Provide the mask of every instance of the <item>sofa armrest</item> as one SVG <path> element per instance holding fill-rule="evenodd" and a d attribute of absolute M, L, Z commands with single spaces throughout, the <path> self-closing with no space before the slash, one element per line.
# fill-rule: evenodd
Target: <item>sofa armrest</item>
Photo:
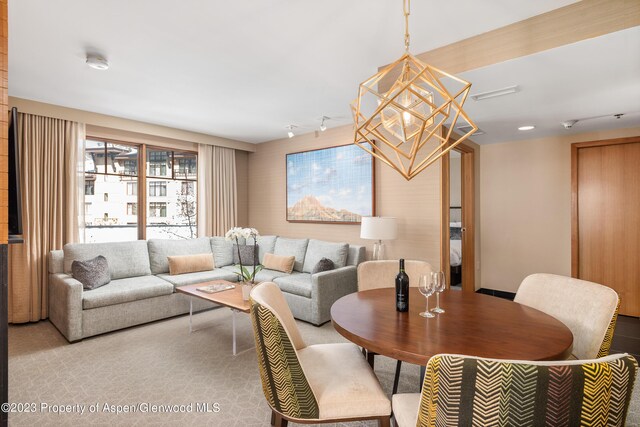
<path fill-rule="evenodd" d="M 49 274 L 49 319 L 70 342 L 78 340 L 82 338 L 82 299 L 83 285 L 71 276 L 63 273 Z"/>
<path fill-rule="evenodd" d="M 314 324 L 319 325 L 330 320 L 330 309 L 334 302 L 343 296 L 357 291 L 357 268 L 354 266 L 348 266 L 311 275 L 312 283 L 312 289 L 313 311 Z"/>

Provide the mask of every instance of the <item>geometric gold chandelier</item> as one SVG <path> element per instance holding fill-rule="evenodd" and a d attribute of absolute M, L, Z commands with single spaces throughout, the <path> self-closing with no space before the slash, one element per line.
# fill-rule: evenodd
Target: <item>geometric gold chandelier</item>
<path fill-rule="evenodd" d="M 410 13 L 410 0 L 403 0 L 405 24 L 405 52 L 400 58 L 360 84 L 357 97 L 351 105 L 355 126 L 354 143 L 410 180 L 479 129 L 469 118 L 462 108 L 472 84 L 425 63 L 409 53 L 410 37 L 408 27 L 408 20 Z M 459 135 L 452 133 L 462 125 L 467 133 Z"/>

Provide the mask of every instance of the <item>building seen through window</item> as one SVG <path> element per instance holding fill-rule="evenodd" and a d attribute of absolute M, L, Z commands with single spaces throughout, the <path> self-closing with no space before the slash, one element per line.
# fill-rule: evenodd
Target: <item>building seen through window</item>
<path fill-rule="evenodd" d="M 93 242 L 137 240 L 141 234 L 146 238 L 195 238 L 197 228 L 196 205 L 197 153 L 187 152 L 145 146 L 146 158 L 140 158 L 142 145 L 119 143 L 88 138 L 85 142 L 85 241 Z M 139 194 L 145 194 L 146 198 L 143 212 L 138 208 Z M 146 191 L 142 192 L 142 185 L 146 185 Z M 145 162 L 141 167 L 140 161 Z"/>

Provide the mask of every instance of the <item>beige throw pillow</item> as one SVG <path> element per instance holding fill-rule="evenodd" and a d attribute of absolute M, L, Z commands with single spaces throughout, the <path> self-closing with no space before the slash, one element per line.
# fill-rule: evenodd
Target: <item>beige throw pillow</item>
<path fill-rule="evenodd" d="M 175 275 L 203 271 L 213 270 L 215 267 L 213 254 L 193 254 L 195 255 L 172 256 L 168 256 L 169 267 L 170 275 Z"/>
<path fill-rule="evenodd" d="M 289 274 L 293 271 L 294 266 L 295 262 L 295 256 L 283 256 L 275 255 L 271 253 L 266 253 L 263 260 L 262 265 L 267 269 L 279 271 Z"/>

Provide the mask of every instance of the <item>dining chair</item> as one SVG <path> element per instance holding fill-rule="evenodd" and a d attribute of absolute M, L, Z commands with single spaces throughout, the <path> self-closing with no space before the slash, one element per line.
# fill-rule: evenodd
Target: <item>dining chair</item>
<path fill-rule="evenodd" d="M 563 323 L 571 330 L 574 339 L 573 344 L 572 357 L 578 359 L 592 359 L 608 355 L 610 349 L 615 328 L 620 300 L 617 293 L 611 288 L 588 281 L 552 274 L 532 274 L 524 279 L 517 292 L 514 301 L 521 304 L 534 308 L 554 317 Z"/>
<path fill-rule="evenodd" d="M 260 376 L 265 397 L 272 410 L 272 426 L 287 426 L 288 421 L 303 423 L 320 423 L 362 420 L 377 420 L 380 426 L 386 427 L 390 426 L 391 403 L 383 391 L 377 378 L 355 344 L 345 343 L 306 345 L 300 333 L 285 299 L 278 286 L 272 282 L 264 282 L 252 289 L 250 315 L 254 331 Z"/>
<path fill-rule="evenodd" d="M 395 278 L 399 270 L 399 265 L 397 260 L 382 260 L 380 261 L 368 261 L 359 264 L 357 269 L 358 291 L 394 287 L 395 285 Z M 405 271 L 409 278 L 410 287 L 418 287 L 420 275 L 430 274 L 434 268 L 428 262 L 416 260 L 405 260 Z M 398 393 L 397 392 L 402 363 L 399 359 L 396 365 L 392 394 Z M 365 349 L 366 356 L 372 368 L 374 367 L 374 357 L 376 354 Z"/>
<path fill-rule="evenodd" d="M 414 394 L 397 394 L 391 398 L 396 427 L 420 427 L 469 425 L 478 426 L 535 426 L 539 425 L 570 426 L 584 425 L 595 426 L 624 426 L 630 402 L 638 365 L 634 357 L 627 354 L 618 354 L 599 359 L 546 362 L 510 361 L 455 355 L 440 354 L 434 356 L 428 361 L 422 391 Z"/>

